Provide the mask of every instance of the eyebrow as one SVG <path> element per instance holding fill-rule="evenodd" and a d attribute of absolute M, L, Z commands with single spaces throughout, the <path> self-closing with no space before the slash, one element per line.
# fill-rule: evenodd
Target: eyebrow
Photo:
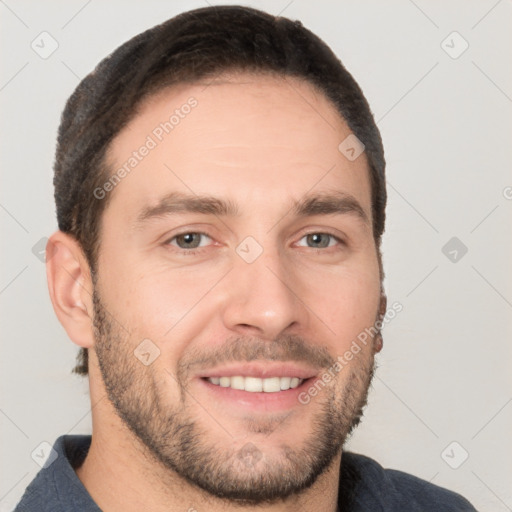
<path fill-rule="evenodd" d="M 211 215 L 222 217 L 236 217 L 241 215 L 237 204 L 230 200 L 225 200 L 217 197 L 205 195 L 193 195 L 177 192 L 173 192 L 161 198 L 157 204 L 144 207 L 138 215 L 135 224 L 137 226 L 143 225 L 149 220 L 157 218 L 163 218 L 176 213 L 195 213 Z M 354 215 L 366 224 L 370 223 L 368 216 L 358 201 L 351 195 L 341 192 L 325 192 L 313 195 L 308 195 L 294 202 L 289 212 L 298 217 L 306 217 L 318 215 L 349 214 Z"/>

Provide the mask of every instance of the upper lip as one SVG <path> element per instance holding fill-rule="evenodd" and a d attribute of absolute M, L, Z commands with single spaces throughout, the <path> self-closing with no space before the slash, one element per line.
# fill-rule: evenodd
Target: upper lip
<path fill-rule="evenodd" d="M 238 376 L 262 378 L 263 379 L 273 377 L 297 377 L 301 379 L 307 379 L 313 377 L 318 374 L 318 369 L 313 368 L 293 363 L 270 361 L 256 361 L 247 363 L 238 363 L 228 364 L 205 370 L 198 373 L 198 377 L 202 378 L 217 377 L 229 377 Z"/>

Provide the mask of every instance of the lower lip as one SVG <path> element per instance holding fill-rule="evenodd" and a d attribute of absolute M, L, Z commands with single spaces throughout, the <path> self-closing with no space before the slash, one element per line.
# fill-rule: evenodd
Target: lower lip
<path fill-rule="evenodd" d="M 316 378 L 312 378 L 306 379 L 296 388 L 271 393 L 263 392 L 249 392 L 216 385 L 203 378 L 198 379 L 200 384 L 204 386 L 205 390 L 219 400 L 233 404 L 234 406 L 255 411 L 270 412 L 287 410 L 302 404 L 299 400 L 299 395 L 308 389 L 314 382 Z"/>

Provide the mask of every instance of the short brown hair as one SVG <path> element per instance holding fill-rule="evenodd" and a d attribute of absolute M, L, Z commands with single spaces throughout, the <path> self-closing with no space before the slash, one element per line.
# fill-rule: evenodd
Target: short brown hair
<path fill-rule="evenodd" d="M 99 63 L 95 70 L 83 79 L 68 100 L 62 115 L 58 136 L 54 174 L 55 198 L 59 229 L 77 239 L 89 263 L 94 281 L 100 240 L 100 219 L 110 196 L 98 200 L 93 191 L 107 181 L 112 171 L 106 163 L 106 152 L 111 142 L 119 132 L 135 115 L 142 100 L 166 87 L 182 83 L 192 83 L 230 71 L 243 71 L 267 73 L 300 78 L 314 85 L 331 101 L 356 137 L 365 145 L 372 190 L 372 211 L 374 235 L 378 248 L 384 230 L 386 197 L 384 152 L 380 134 L 368 104 L 358 84 L 327 45 L 299 22 L 272 15 L 252 8 L 239 6 L 214 6 L 185 12 L 132 38 Z M 88 357 L 86 349 L 81 349 L 74 372 L 87 375 Z"/>

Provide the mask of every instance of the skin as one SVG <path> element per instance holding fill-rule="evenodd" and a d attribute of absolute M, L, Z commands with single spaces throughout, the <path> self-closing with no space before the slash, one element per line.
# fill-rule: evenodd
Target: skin
<path fill-rule="evenodd" d="M 364 154 L 350 162 L 337 147 L 351 132 L 329 101 L 309 85 L 298 80 L 240 74 L 221 77 L 215 83 L 177 86 L 151 97 L 112 143 L 108 156 L 114 170 L 121 166 L 163 120 L 193 96 L 199 104 L 116 186 L 102 219 L 97 281 L 94 287 L 88 264 L 76 240 L 61 232 L 54 233 L 46 250 L 49 290 L 56 314 L 73 342 L 89 349 L 89 373 L 93 428 L 92 448 L 76 474 L 103 511 L 170 510 L 260 510 L 336 510 L 342 443 L 360 416 L 370 382 L 375 353 L 381 348 L 374 338 L 305 406 L 298 402 L 281 410 L 244 407 L 234 401 L 220 400 L 206 389 L 197 371 L 214 368 L 220 360 L 294 361 L 301 366 L 314 366 L 320 376 L 364 329 L 372 326 L 385 305 L 381 292 L 378 251 L 373 238 L 368 164 Z M 159 216 L 137 225 L 138 214 L 171 192 L 216 196 L 237 204 L 240 216 L 183 213 Z M 309 193 L 343 192 L 358 202 L 367 219 L 353 213 L 295 217 L 291 205 Z M 224 499 L 179 471 L 195 464 L 208 469 L 215 482 L 253 490 L 252 499 Z M 288 489 L 272 500 L 258 498 L 259 477 L 267 475 L 277 484 L 288 474 Z M 184 459 L 179 443 L 178 426 L 193 423 L 197 450 Z M 253 263 L 247 263 L 235 249 L 249 235 L 264 251 Z M 133 355 L 144 338 L 158 348 L 159 356 L 147 367 Z M 196 253 L 192 253 L 177 234 L 206 232 Z M 327 237 L 328 247 L 323 247 L 306 235 L 325 232 L 344 241 Z M 309 472 L 312 477 L 302 490 L 292 489 Z M 134 427 L 141 429 L 158 444 L 142 439 Z M 320 456 L 322 450 L 334 452 L 329 460 Z"/>

